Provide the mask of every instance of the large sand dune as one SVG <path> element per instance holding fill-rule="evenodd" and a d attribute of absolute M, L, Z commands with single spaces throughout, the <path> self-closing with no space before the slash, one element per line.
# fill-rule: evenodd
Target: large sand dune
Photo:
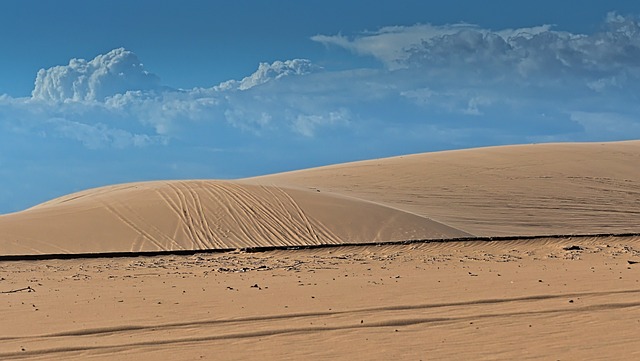
<path fill-rule="evenodd" d="M 466 233 L 430 220 L 422 216 L 360 200 L 307 191 L 287 190 L 274 186 L 258 186 L 219 181 L 170 181 L 121 185 L 91 190 L 56 199 L 23 212 L 4 216 L 0 220 L 0 250 L 3 255 L 95 253 L 246 248 L 253 247 L 288 246 L 375 242 L 396 240 L 459 237 Z"/>
<path fill-rule="evenodd" d="M 572 143 L 507 146 L 420 154 L 337 165 L 273 175 L 251 179 L 253 183 L 312 188 L 348 195 L 384 204 L 425 216 L 478 236 L 640 232 L 640 141 L 605 143 Z"/>
<path fill-rule="evenodd" d="M 337 165 L 236 181 L 170 181 L 127 184 L 93 189 L 52 200 L 22 212 L 0 216 L 0 255 L 59 254 L 221 249 L 257 247 L 361 243 L 430 239 L 447 239 L 471 236 L 542 235 L 640 232 L 640 141 L 611 143 L 525 145 L 430 153 Z"/>

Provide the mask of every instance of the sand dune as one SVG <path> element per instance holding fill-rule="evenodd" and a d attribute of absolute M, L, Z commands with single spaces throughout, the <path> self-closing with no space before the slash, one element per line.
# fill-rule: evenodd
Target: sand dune
<path fill-rule="evenodd" d="M 373 201 L 434 219 L 478 236 L 640 232 L 640 141 L 605 143 L 569 143 L 508 146 L 429 153 L 343 164 L 254 178 L 247 181 L 258 184 L 275 184 L 337 193 Z"/>
<path fill-rule="evenodd" d="M 81 192 L 47 202 L 23 212 L 3 216 L 0 220 L 0 254 L 8 255 L 93 253 L 223 249 L 255 247 L 342 244 L 414 239 L 461 237 L 469 234 L 414 214 L 361 200 L 314 192 L 280 188 L 275 186 L 259 186 L 219 181 L 168 181 L 119 185 Z"/>
<path fill-rule="evenodd" d="M 444 239 L 470 236 L 537 235 L 640 232 L 640 141 L 629 142 L 580 144 L 553 144 L 498 147 L 422 154 L 337 165 L 236 181 L 172 181 L 125 184 L 89 190 L 52 200 L 22 212 L 0 216 L 0 255 L 57 254 L 222 249 L 255 247 L 361 243 L 429 239 Z"/>

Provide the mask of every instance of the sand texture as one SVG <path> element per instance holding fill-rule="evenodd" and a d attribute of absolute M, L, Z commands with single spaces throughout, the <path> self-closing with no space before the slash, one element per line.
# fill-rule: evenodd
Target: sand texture
<path fill-rule="evenodd" d="M 92 189 L 55 199 L 21 212 L 0 216 L 0 360 L 551 360 L 638 360 L 640 351 L 640 141 L 606 143 L 524 145 L 431 153 L 351 163 L 232 181 L 200 180 L 133 183 Z"/>
<path fill-rule="evenodd" d="M 0 360 L 454 360 L 636 360 L 640 358 L 640 264 L 628 264 L 640 260 L 640 237 L 602 237 L 598 238 L 495 242 L 458 242 L 374 247 L 349 247 L 255 253 L 238 252 L 196 255 L 0 262 L 0 291 L 30 289 L 0 295 Z"/>
<path fill-rule="evenodd" d="M 254 178 L 251 182 L 318 189 L 364 199 L 422 215 L 478 236 L 636 232 L 640 231 L 640 140 L 627 142 L 543 144 L 495 147 L 421 154 L 337 165 Z"/>
<path fill-rule="evenodd" d="M 416 239 L 461 237 L 469 234 L 418 215 L 357 199 L 272 186 L 260 186 L 218 181 L 168 181 L 134 184 L 128 184 L 90 190 L 54 200 L 25 211 L 0 218 L 0 255 L 97 253 L 184 250 L 228 249 L 253 247 L 340 244 Z"/>

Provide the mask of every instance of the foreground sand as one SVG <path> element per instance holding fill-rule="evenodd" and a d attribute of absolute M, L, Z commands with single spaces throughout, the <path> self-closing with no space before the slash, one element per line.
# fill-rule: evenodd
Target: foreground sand
<path fill-rule="evenodd" d="M 335 360 L 404 359 L 408 360 L 475 359 L 631 360 L 640 358 L 640 342 L 637 337 L 640 324 L 640 264 L 629 264 L 640 259 L 640 237 L 601 237 L 526 241 L 437 243 L 372 247 L 346 247 L 254 253 L 234 253 L 99 259 L 0 262 L 0 291 L 7 291 L 30 287 L 34 290 L 0 294 L 0 359 L 69 360 L 251 360 Z"/>

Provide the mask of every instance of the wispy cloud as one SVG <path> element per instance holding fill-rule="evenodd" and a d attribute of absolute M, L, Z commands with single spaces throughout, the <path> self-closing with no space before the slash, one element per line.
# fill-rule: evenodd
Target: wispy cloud
<path fill-rule="evenodd" d="M 394 70 L 403 68 L 420 67 L 425 69 L 434 67 L 443 68 L 473 67 L 480 72 L 509 72 L 523 77 L 554 74 L 563 74 L 602 76 L 630 71 L 637 76 L 640 65 L 640 27 L 636 18 L 609 12 L 600 31 L 593 34 L 576 34 L 556 30 L 550 25 L 526 28 L 497 30 L 484 29 L 471 24 L 398 26 L 381 28 L 377 31 L 364 33 L 349 37 L 342 35 L 316 35 L 310 39 L 324 44 L 348 49 L 357 54 L 371 56 L 379 60 L 389 69 Z"/>

